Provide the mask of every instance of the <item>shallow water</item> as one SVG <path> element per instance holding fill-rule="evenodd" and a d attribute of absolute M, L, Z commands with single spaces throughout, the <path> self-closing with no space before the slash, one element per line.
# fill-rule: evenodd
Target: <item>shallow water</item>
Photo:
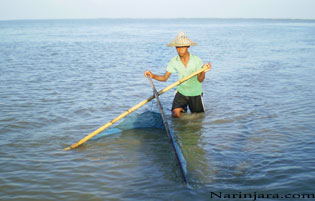
<path fill-rule="evenodd" d="M 211 192 L 237 193 L 290 194 L 314 193 L 315 173 L 314 153 L 315 149 L 315 81 L 315 22 L 298 20 L 217 20 L 213 19 L 159 20 L 98 20 L 0 21 L 0 200 L 219 200 L 210 196 Z M 174 89 L 161 96 L 161 101 L 186 160 L 190 187 L 183 186 L 165 131 L 155 128 L 126 130 L 121 133 L 93 140 L 72 151 L 64 152 L 64 148 L 70 145 L 152 94 L 151 86 L 142 73 L 148 68 L 157 73 L 164 73 L 167 63 L 176 53 L 174 49 L 166 47 L 167 43 L 174 38 L 179 31 L 184 31 L 198 46 L 189 48 L 191 52 L 201 57 L 204 62 L 210 61 L 213 67 L 203 84 L 206 113 L 198 115 L 187 114 L 180 121 L 169 118 Z M 154 82 L 158 90 L 177 80 L 177 76 L 173 75 L 166 83 Z M 146 105 L 137 112 L 158 111 L 154 102 Z M 265 198 L 260 200 L 278 200 Z"/>

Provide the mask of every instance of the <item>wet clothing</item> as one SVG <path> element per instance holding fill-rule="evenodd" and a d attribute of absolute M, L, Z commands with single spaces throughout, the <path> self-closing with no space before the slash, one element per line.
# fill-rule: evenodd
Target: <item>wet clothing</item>
<path fill-rule="evenodd" d="M 175 108 L 180 108 L 184 109 L 185 112 L 187 112 L 187 106 L 188 106 L 191 113 L 198 113 L 205 112 L 204 106 L 202 98 L 202 94 L 197 96 L 185 96 L 178 92 L 177 92 L 174 98 L 172 106 L 172 110 L 177 109 Z"/>

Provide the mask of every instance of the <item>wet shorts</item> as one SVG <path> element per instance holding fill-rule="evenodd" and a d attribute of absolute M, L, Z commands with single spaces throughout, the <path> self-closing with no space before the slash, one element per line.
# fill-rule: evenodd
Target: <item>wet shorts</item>
<path fill-rule="evenodd" d="M 187 106 L 188 106 L 191 112 L 194 113 L 198 113 L 205 112 L 204 106 L 202 98 L 202 94 L 197 96 L 185 96 L 177 92 L 174 98 L 172 106 L 172 111 L 177 108 L 183 108 L 187 113 Z"/>

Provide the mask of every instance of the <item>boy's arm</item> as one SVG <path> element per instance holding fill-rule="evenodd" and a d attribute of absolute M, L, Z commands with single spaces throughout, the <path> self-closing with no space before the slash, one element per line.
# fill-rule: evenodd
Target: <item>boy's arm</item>
<path fill-rule="evenodd" d="M 209 71 L 210 69 L 211 71 L 211 65 L 209 62 L 207 63 L 202 67 L 206 67 L 207 65 L 208 69 L 209 70 L 204 71 L 199 74 L 198 73 L 198 78 L 199 82 L 203 82 L 203 81 L 205 78 L 205 72 Z"/>
<path fill-rule="evenodd" d="M 149 76 L 154 79 L 160 81 L 164 82 L 167 81 L 171 74 L 170 72 L 166 71 L 164 75 L 157 75 L 152 73 L 152 72 L 148 70 L 144 72 L 145 77 Z"/>

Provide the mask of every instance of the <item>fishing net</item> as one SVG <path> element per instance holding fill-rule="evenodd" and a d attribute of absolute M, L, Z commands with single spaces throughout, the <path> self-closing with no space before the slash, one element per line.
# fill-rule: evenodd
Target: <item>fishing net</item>
<path fill-rule="evenodd" d="M 109 128 L 104 131 L 93 138 L 93 140 L 97 140 L 98 139 L 103 138 L 106 136 L 120 133 L 127 130 L 136 129 L 154 128 L 161 129 L 165 129 L 161 113 L 156 112 L 152 111 L 146 111 L 140 114 L 134 113 L 128 116 L 121 122 L 117 125 Z M 184 175 L 186 178 L 187 172 L 187 166 L 186 161 L 181 151 L 180 147 L 173 138 L 172 144 L 170 143 L 176 150 L 178 157 L 179 158 L 175 160 L 178 160 L 180 164 L 183 168 Z M 174 137 L 173 132 L 170 128 L 170 131 Z"/>
<path fill-rule="evenodd" d="M 117 125 L 109 128 L 104 131 L 93 138 L 93 140 L 99 139 L 109 135 L 120 133 L 123 131 L 127 130 L 145 128 L 151 128 L 164 129 L 163 118 L 162 120 L 161 114 L 156 112 L 150 111 L 146 111 L 140 114 L 134 113 L 128 116 L 121 122 Z"/>

